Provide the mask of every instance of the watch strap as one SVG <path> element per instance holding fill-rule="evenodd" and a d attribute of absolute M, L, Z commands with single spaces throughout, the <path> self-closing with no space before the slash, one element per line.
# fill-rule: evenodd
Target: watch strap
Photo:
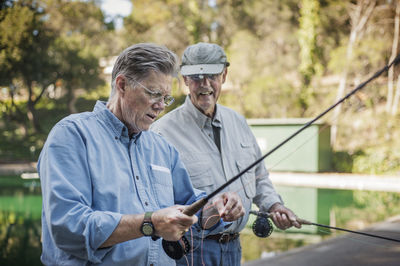
<path fill-rule="evenodd" d="M 144 218 L 143 222 L 151 222 L 151 219 L 153 212 L 146 212 L 144 216 Z"/>

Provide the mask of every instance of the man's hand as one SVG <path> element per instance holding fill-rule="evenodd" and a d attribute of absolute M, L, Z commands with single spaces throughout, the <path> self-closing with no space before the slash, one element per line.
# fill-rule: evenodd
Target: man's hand
<path fill-rule="evenodd" d="M 289 209 L 284 206 L 280 203 L 275 203 L 269 210 L 269 212 L 274 223 L 278 228 L 284 230 L 294 226 L 297 228 L 301 228 L 301 224 L 297 221 L 297 216 Z"/>
<path fill-rule="evenodd" d="M 185 215 L 183 212 L 186 206 L 178 205 L 173 206 L 155 211 L 152 216 L 152 222 L 154 226 L 157 235 L 168 241 L 176 241 L 180 239 L 190 227 L 192 224 L 196 223 L 198 219 L 195 215 L 191 216 Z"/>
<path fill-rule="evenodd" d="M 235 192 L 225 192 L 220 194 L 219 194 L 214 198 L 213 203 L 214 207 L 216 208 L 218 212 L 220 217 L 225 221 L 227 222 L 234 221 L 243 216 L 245 213 L 240 196 Z"/>
<path fill-rule="evenodd" d="M 220 218 L 227 222 L 234 221 L 241 217 L 245 214 L 241 199 L 236 192 L 224 192 L 214 197 L 212 203 L 207 205 L 203 208 L 202 223 L 203 228 L 208 229 L 210 228 L 218 222 Z"/>

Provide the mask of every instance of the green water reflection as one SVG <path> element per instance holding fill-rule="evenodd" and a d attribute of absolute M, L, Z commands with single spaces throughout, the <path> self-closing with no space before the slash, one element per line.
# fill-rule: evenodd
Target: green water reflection
<path fill-rule="evenodd" d="M 40 220 L 41 214 L 41 197 L 40 184 L 38 180 L 24 180 L 17 176 L 0 176 L 0 265 L 42 265 L 40 261 L 41 247 L 41 224 Z"/>

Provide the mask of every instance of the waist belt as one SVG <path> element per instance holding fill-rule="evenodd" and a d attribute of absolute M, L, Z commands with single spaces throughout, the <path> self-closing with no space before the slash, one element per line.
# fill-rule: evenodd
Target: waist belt
<path fill-rule="evenodd" d="M 215 240 L 219 242 L 220 243 L 225 244 L 238 238 L 239 238 L 239 233 L 235 233 L 231 234 L 227 233 L 222 233 L 224 234 L 209 235 L 205 238 L 208 239 Z"/>

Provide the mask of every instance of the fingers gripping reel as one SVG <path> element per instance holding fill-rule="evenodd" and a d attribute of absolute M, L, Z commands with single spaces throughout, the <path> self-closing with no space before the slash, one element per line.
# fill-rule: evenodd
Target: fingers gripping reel
<path fill-rule="evenodd" d="M 184 236 L 178 241 L 167 241 L 163 239 L 162 242 L 162 246 L 166 254 L 170 257 L 175 260 L 178 260 L 188 253 L 190 249 L 190 245 L 189 242 L 185 236 Z"/>
<path fill-rule="evenodd" d="M 255 211 L 250 211 L 250 214 L 258 215 L 255 221 L 252 226 L 253 233 L 257 236 L 261 238 L 266 238 L 266 237 L 270 236 L 273 231 L 273 227 L 272 222 L 267 218 L 269 218 L 269 214 L 267 213 L 263 213 Z"/>
<path fill-rule="evenodd" d="M 163 239 L 162 242 L 162 246 L 166 254 L 170 257 L 175 260 L 179 260 L 180 259 L 189 252 L 190 248 L 190 244 L 186 237 L 182 235 L 182 238 L 178 241 L 168 241 Z M 183 213 L 189 216 L 193 216 L 195 214 L 203 207 L 204 207 L 208 200 L 206 197 L 195 202 L 184 210 Z"/>

